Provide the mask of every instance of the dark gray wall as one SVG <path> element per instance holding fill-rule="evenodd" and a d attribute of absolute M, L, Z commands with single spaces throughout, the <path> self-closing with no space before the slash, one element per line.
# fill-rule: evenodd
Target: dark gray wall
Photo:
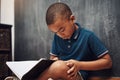
<path fill-rule="evenodd" d="M 51 4 L 49 3 L 53 3 L 54 0 L 51 2 L 52 1 L 47 1 L 47 4 L 45 1 L 47 0 L 15 0 L 15 30 L 15 60 L 22 60 L 35 59 L 39 59 L 41 57 L 46 57 L 50 56 L 48 55 L 51 42 L 53 41 L 51 41 L 52 39 L 52 35 L 47 28 L 45 21 L 45 14 L 47 7 Z"/>
<path fill-rule="evenodd" d="M 1 21 L 1 0 L 0 1 L 0 23 Z"/>
<path fill-rule="evenodd" d="M 53 35 L 47 28 L 45 21 L 45 14 L 47 9 L 49 5 L 55 2 L 59 1 L 60 0 L 15 0 L 15 60 L 21 60 L 38 59 L 41 57 L 49 57 L 48 53 L 49 53 L 50 48 L 52 40 Z M 120 76 L 120 61 L 120 42 L 119 44 L 120 38 L 120 26 L 119 28 L 120 22 L 120 9 L 119 11 L 120 5 L 120 0 L 61 0 L 61 2 L 67 3 L 69 5 L 73 12 L 76 17 L 76 22 L 80 22 L 82 26 L 96 33 L 99 38 L 103 41 L 108 48 L 113 61 L 112 75 L 115 76 Z M 102 71 L 100 75 L 105 75 L 107 74 L 103 72 Z"/>

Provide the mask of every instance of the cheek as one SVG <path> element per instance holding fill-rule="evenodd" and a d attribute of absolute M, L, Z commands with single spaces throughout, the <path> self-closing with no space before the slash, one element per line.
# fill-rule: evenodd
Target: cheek
<path fill-rule="evenodd" d="M 70 29 L 66 31 L 65 35 L 68 36 L 72 36 L 73 32 L 73 31 L 74 30 Z"/>
<path fill-rule="evenodd" d="M 73 33 L 73 29 L 71 28 L 69 28 L 68 33 L 71 34 Z"/>

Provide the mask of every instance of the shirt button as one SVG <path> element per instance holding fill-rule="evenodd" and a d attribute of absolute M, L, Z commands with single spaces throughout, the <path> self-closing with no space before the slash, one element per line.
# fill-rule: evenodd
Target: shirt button
<path fill-rule="evenodd" d="M 68 45 L 68 49 L 69 48 L 72 46 Z"/>
<path fill-rule="evenodd" d="M 68 42 L 71 43 L 70 39 Z"/>

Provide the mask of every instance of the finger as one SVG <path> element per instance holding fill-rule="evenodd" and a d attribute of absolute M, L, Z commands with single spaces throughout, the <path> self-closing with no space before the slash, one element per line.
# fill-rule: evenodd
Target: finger
<path fill-rule="evenodd" d="M 75 67 L 74 66 L 70 68 L 67 72 L 69 74 L 73 73 L 75 71 Z"/>
<path fill-rule="evenodd" d="M 68 79 L 75 80 L 76 80 L 77 76 L 77 73 L 73 73 L 68 76 L 70 78 Z"/>
<path fill-rule="evenodd" d="M 71 78 L 71 80 L 76 80 L 77 78 L 77 73 L 75 73 Z"/>
<path fill-rule="evenodd" d="M 70 74 L 68 75 L 71 77 L 75 77 L 76 75 L 75 69 L 74 72 L 73 72 Z"/>
<path fill-rule="evenodd" d="M 70 77 L 74 77 L 75 75 L 74 71 L 73 73 L 69 74 Z"/>

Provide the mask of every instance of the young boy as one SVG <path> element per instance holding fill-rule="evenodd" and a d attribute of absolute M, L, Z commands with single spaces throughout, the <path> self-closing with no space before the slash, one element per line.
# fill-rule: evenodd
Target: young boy
<path fill-rule="evenodd" d="M 53 3 L 48 9 L 46 15 L 46 22 L 48 26 L 49 29 L 54 33 L 55 33 L 51 51 L 50 54 L 50 59 L 55 60 L 57 60 L 45 71 L 40 76 L 39 80 L 47 80 L 50 78 L 54 80 L 86 80 L 90 73 L 90 71 L 92 71 L 104 69 L 110 68 L 112 66 L 112 62 L 110 57 L 108 53 L 108 51 L 101 41 L 99 40 L 93 32 L 86 30 L 83 27 L 82 29 L 79 23 L 75 23 L 75 17 L 72 13 L 70 9 L 66 4 L 62 3 Z"/>

